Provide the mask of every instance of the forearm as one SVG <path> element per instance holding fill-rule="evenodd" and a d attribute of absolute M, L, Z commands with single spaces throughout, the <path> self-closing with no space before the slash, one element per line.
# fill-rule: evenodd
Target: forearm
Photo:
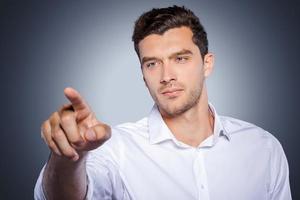
<path fill-rule="evenodd" d="M 40 193 L 45 194 L 41 197 L 48 199 L 75 199 L 83 200 L 87 191 L 87 183 L 86 162 L 87 152 L 95 149 L 99 147 L 110 138 L 111 132 L 110 126 L 98 121 L 89 106 L 76 90 L 67 87 L 64 91 L 66 97 L 70 100 L 71 104 L 64 105 L 59 110 L 54 112 L 42 125 L 41 136 L 50 149 L 52 153 L 48 162 L 44 169 L 43 176 L 40 180 L 39 185 L 43 187 L 43 193 L 42 192 L 40 186 L 39 189 Z"/>
<path fill-rule="evenodd" d="M 86 160 L 87 155 L 82 155 L 78 161 L 74 162 L 64 157 L 60 157 L 52 153 L 48 162 L 44 172 L 43 179 L 43 186 L 45 194 L 47 200 L 58 199 L 66 199 L 83 200 L 86 194 L 87 185 L 86 164 L 85 166 Z"/>

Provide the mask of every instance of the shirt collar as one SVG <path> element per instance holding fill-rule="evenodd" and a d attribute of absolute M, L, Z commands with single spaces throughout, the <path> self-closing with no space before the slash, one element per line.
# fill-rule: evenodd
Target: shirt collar
<path fill-rule="evenodd" d="M 177 140 L 168 127 L 164 121 L 160 113 L 156 104 L 155 104 L 152 109 L 148 117 L 149 135 L 150 143 L 153 144 L 159 143 L 168 140 L 172 140 L 177 141 Z M 224 128 L 219 116 L 216 111 L 215 107 L 210 103 L 209 102 L 209 107 L 214 117 L 214 131 L 213 135 L 204 140 L 200 145 L 200 147 L 207 146 L 213 146 L 217 141 L 219 137 L 224 135 L 230 141 L 230 137 L 228 132 Z"/>
<path fill-rule="evenodd" d="M 174 139 L 174 135 L 172 134 L 170 130 L 165 123 L 160 113 L 156 104 L 155 104 L 152 109 L 149 116 L 148 121 L 149 129 L 149 133 L 150 143 L 153 144 L 162 142 L 162 141 Z"/>
<path fill-rule="evenodd" d="M 211 111 L 214 117 L 214 130 L 213 137 L 216 143 L 217 139 L 221 136 L 225 136 L 228 140 L 230 140 L 230 136 L 228 131 L 224 128 L 224 125 L 220 119 L 220 117 L 217 112 L 215 108 L 212 104 L 212 103 L 209 102 L 208 104 Z"/>

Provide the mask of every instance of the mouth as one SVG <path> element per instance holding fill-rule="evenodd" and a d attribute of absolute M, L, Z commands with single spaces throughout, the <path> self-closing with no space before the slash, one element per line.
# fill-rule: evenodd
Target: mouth
<path fill-rule="evenodd" d="M 166 97 L 173 98 L 178 96 L 182 93 L 183 89 L 178 89 L 180 88 L 176 89 L 178 88 L 174 88 L 172 89 L 168 89 L 164 90 L 161 94 Z"/>

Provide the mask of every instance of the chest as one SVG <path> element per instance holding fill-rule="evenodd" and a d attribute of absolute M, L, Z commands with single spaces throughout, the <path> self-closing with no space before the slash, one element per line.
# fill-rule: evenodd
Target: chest
<path fill-rule="evenodd" d="M 128 191 L 134 199 L 194 199 L 215 200 L 222 199 L 226 200 L 239 199 L 267 199 L 268 165 L 267 155 L 255 155 L 255 152 L 250 149 L 241 150 L 245 152 L 235 152 L 229 147 L 224 146 L 223 149 L 178 149 L 171 145 L 150 145 L 142 148 L 138 146 L 128 149 L 124 149 L 124 157 L 119 160 L 120 173 Z"/>

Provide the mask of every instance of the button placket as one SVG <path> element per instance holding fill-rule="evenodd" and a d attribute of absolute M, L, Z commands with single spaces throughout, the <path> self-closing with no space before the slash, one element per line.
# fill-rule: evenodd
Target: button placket
<path fill-rule="evenodd" d="M 197 149 L 196 154 L 198 155 L 196 155 L 193 168 L 197 185 L 198 191 L 198 196 L 199 200 L 209 200 L 209 194 L 207 184 L 207 176 L 205 167 L 204 162 L 204 158 L 203 149 Z"/>

